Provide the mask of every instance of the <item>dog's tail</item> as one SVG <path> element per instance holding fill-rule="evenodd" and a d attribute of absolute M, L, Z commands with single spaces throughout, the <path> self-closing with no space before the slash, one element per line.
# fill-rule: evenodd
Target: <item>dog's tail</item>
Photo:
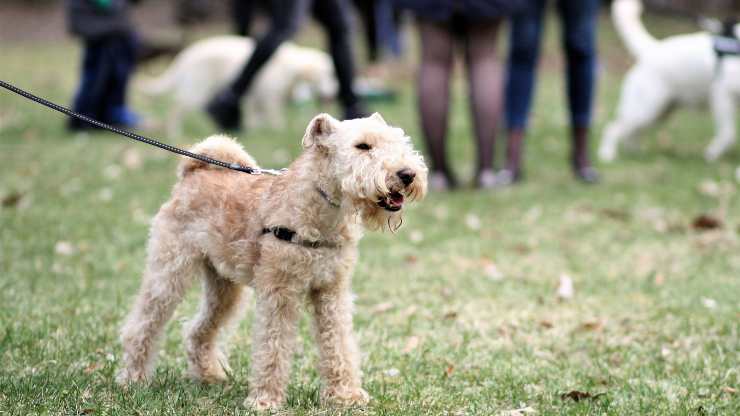
<path fill-rule="evenodd" d="M 237 141 L 224 135 L 214 135 L 195 145 L 189 150 L 193 153 L 199 154 L 228 163 L 237 163 L 243 166 L 258 168 L 256 161 L 249 155 Z M 208 164 L 199 160 L 190 158 L 184 158 L 180 163 L 178 167 L 178 177 L 181 179 L 193 171 L 200 169 L 223 169 L 214 165 Z"/>
<path fill-rule="evenodd" d="M 648 52 L 658 42 L 646 29 L 642 22 L 641 17 L 643 7 L 641 0 L 615 0 L 612 5 L 612 18 L 619 34 L 627 48 L 634 57 L 638 58 Z"/>

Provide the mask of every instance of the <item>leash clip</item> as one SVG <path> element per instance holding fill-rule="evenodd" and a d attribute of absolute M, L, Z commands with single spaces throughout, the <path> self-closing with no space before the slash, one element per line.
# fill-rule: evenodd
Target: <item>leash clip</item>
<path fill-rule="evenodd" d="M 259 169 L 255 169 L 255 174 L 266 174 L 274 176 L 279 176 L 283 174 L 288 170 L 287 168 L 277 169 L 269 169 L 257 168 Z"/>

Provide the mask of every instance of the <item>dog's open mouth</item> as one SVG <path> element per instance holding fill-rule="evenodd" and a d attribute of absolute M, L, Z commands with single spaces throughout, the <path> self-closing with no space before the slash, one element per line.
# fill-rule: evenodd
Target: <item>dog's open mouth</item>
<path fill-rule="evenodd" d="M 389 211 L 398 211 L 402 209 L 404 201 L 404 197 L 401 193 L 397 192 L 392 192 L 381 199 L 376 203 L 381 207 Z"/>

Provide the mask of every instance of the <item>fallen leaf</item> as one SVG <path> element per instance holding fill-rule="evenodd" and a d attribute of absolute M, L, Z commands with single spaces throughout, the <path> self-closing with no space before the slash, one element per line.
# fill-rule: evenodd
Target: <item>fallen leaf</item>
<path fill-rule="evenodd" d="M 721 389 L 724 393 L 733 394 L 737 394 L 738 392 L 739 391 L 735 388 L 727 386 L 726 386 Z"/>
<path fill-rule="evenodd" d="M 454 371 L 454 366 L 450 364 L 450 366 L 449 364 L 445 370 L 445 374 L 447 378 L 451 377 Z"/>
<path fill-rule="evenodd" d="M 60 241 L 55 244 L 55 253 L 60 255 L 67 256 L 74 254 L 76 251 L 76 249 L 73 244 L 67 241 Z"/>
<path fill-rule="evenodd" d="M 84 408 L 86 409 L 82 409 L 78 415 L 89 415 L 94 414 L 94 409 L 90 408 Z"/>
<path fill-rule="evenodd" d="M 142 165 L 142 158 L 140 152 L 137 150 L 132 148 L 125 151 L 123 155 L 123 160 L 122 162 L 125 167 L 130 170 L 134 170 L 139 169 Z"/>
<path fill-rule="evenodd" d="M 571 277 L 566 274 L 561 274 L 559 281 L 559 285 L 557 290 L 557 294 L 560 299 L 569 299 L 573 298 L 574 294 L 574 286 Z"/>
<path fill-rule="evenodd" d="M 419 243 L 423 241 L 424 239 L 424 233 L 418 230 L 412 230 L 409 235 L 409 239 L 414 243 Z"/>
<path fill-rule="evenodd" d="M 384 302 L 376 305 L 371 309 L 371 313 L 378 314 L 384 313 L 388 311 L 394 307 L 393 303 L 389 302 Z"/>
<path fill-rule="evenodd" d="M 453 320 L 457 318 L 458 314 L 458 312 L 456 311 L 448 311 L 443 315 L 443 319 L 448 320 Z"/>
<path fill-rule="evenodd" d="M 3 207 L 11 207 L 16 206 L 20 202 L 23 197 L 22 193 L 15 191 L 3 196 L 0 203 Z"/>
<path fill-rule="evenodd" d="M 601 331 L 603 328 L 603 322 L 601 321 L 596 320 L 594 321 L 589 321 L 585 322 L 580 325 L 579 329 L 583 331 Z"/>
<path fill-rule="evenodd" d="M 409 337 L 402 351 L 402 353 L 407 354 L 411 352 L 419 346 L 420 342 L 420 338 L 417 336 L 413 336 Z"/>
<path fill-rule="evenodd" d="M 532 250 L 530 247 L 525 244 L 517 244 L 513 246 L 513 250 L 517 253 L 521 255 L 529 254 Z"/>
<path fill-rule="evenodd" d="M 591 400 L 595 400 L 601 396 L 605 395 L 605 393 L 592 394 L 588 392 L 578 391 L 579 390 L 574 390 L 567 393 L 560 394 L 561 400 L 571 399 L 576 402 L 587 399 Z"/>
<path fill-rule="evenodd" d="M 698 188 L 700 193 L 712 197 L 719 197 L 721 189 L 718 183 L 712 180 L 705 180 L 700 183 Z"/>
<path fill-rule="evenodd" d="M 606 217 L 618 221 L 627 222 L 630 218 L 630 214 L 626 211 L 610 208 L 605 208 L 600 210 L 600 213 Z"/>
<path fill-rule="evenodd" d="M 105 168 L 103 172 L 105 177 L 109 179 L 117 179 L 121 176 L 122 171 L 121 167 L 115 164 L 111 164 Z"/>
<path fill-rule="evenodd" d="M 722 222 L 718 218 L 711 216 L 707 214 L 702 214 L 695 218 L 692 223 L 692 227 L 696 230 L 709 230 L 722 228 L 723 226 Z"/>
<path fill-rule="evenodd" d="M 702 305 L 708 309 L 716 309 L 718 305 L 717 301 L 715 300 L 710 298 L 706 298 L 702 297 L 701 299 Z"/>
<path fill-rule="evenodd" d="M 503 280 L 504 276 L 499 270 L 496 265 L 496 264 L 489 260 L 485 259 L 483 261 L 483 269 L 484 273 L 490 280 L 494 281 L 498 281 Z"/>
<path fill-rule="evenodd" d="M 552 322 L 547 320 L 543 320 L 539 322 L 539 325 L 543 327 L 549 329 L 554 327 L 552 326 L 554 326 Z"/>
<path fill-rule="evenodd" d="M 465 216 L 465 222 L 467 226 L 467 227 L 474 231 L 480 230 L 482 225 L 480 218 L 476 215 L 471 213 Z"/>
<path fill-rule="evenodd" d="M 414 264 L 418 262 L 418 257 L 414 255 L 407 255 L 404 259 L 404 261 L 408 264 Z"/>
<path fill-rule="evenodd" d="M 86 374 L 90 374 L 98 370 L 103 367 L 103 365 L 99 363 L 95 362 L 88 365 L 83 371 Z"/>
<path fill-rule="evenodd" d="M 524 406 L 517 409 L 507 410 L 502 411 L 497 414 L 499 416 L 520 416 L 536 414 L 536 410 L 530 406 Z"/>
<path fill-rule="evenodd" d="M 654 279 L 654 284 L 656 285 L 660 285 L 664 284 L 665 280 L 665 278 L 663 274 L 661 273 L 656 273 Z"/>
<path fill-rule="evenodd" d="M 101 189 L 98 196 L 101 201 L 108 202 L 112 200 L 113 196 L 113 191 L 109 188 L 104 188 L 102 189 Z"/>

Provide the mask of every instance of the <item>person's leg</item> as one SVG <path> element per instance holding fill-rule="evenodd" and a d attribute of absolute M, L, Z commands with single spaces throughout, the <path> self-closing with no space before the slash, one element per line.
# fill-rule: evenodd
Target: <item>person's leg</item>
<path fill-rule="evenodd" d="M 596 172 L 591 166 L 588 146 L 596 73 L 597 56 L 596 45 L 596 32 L 598 16 L 599 0 L 558 0 L 558 7 L 562 20 L 563 40 L 567 58 L 567 82 L 568 98 L 571 114 L 572 140 L 571 160 L 575 175 L 581 180 L 591 183 L 599 180 Z"/>
<path fill-rule="evenodd" d="M 496 137 L 502 97 L 501 84 L 502 67 L 497 56 L 496 47 L 497 36 L 501 20 L 496 20 L 489 22 L 476 24 L 466 23 L 465 38 L 465 54 L 468 78 L 470 103 L 472 112 L 478 151 L 476 182 L 477 186 L 487 188 L 495 186 L 495 177 L 493 171 L 493 161 Z"/>
<path fill-rule="evenodd" d="M 137 40 L 135 34 L 131 33 L 117 37 L 112 41 L 108 51 L 110 56 L 112 70 L 108 93 L 107 94 L 107 119 L 113 124 L 128 127 L 135 127 L 139 122 L 139 117 L 127 108 L 126 103 L 126 95 L 129 80 L 135 68 Z"/>
<path fill-rule="evenodd" d="M 361 118 L 367 115 L 354 90 L 355 65 L 350 40 L 351 36 L 350 25 L 350 14 L 349 5 L 346 0 L 314 0 L 313 9 L 314 16 L 326 29 L 328 36 L 330 49 L 339 85 L 339 98 L 344 108 L 344 115 L 345 119 Z"/>
<path fill-rule="evenodd" d="M 507 150 L 505 168 L 505 175 L 509 175 L 509 180 L 516 180 L 521 177 L 523 144 L 534 89 L 536 82 L 536 73 L 543 27 L 544 12 L 546 4 L 545 0 L 535 0 L 527 13 L 513 17 L 511 21 L 510 48 L 508 62 L 505 96 L 505 111 L 508 134 Z"/>
<path fill-rule="evenodd" d="M 355 7 L 362 22 L 364 32 L 365 42 L 367 50 L 368 60 L 371 63 L 375 63 L 378 59 L 378 46 L 376 28 L 376 21 L 375 4 L 376 0 L 353 0 Z"/>
<path fill-rule="evenodd" d="M 80 83 L 73 102 L 72 108 L 74 111 L 92 118 L 99 119 L 100 117 L 99 111 L 101 99 L 101 94 L 105 89 L 105 75 L 106 71 L 103 53 L 105 49 L 103 41 L 97 40 L 85 40 L 84 47 Z M 68 128 L 73 131 L 93 128 L 93 126 L 83 121 L 71 117 L 68 122 Z"/>
<path fill-rule="evenodd" d="M 296 32 L 304 16 L 310 0 L 269 0 L 270 27 L 267 32 L 257 43 L 254 50 L 242 70 L 233 82 L 213 98 L 207 106 L 206 110 L 212 118 L 222 129 L 237 130 L 241 127 L 241 117 L 240 102 L 241 98 L 248 90 L 253 80 L 259 71 L 272 56 L 279 46 Z"/>
<path fill-rule="evenodd" d="M 421 60 L 418 77 L 418 102 L 423 133 L 431 159 L 430 187 L 438 189 L 454 187 L 455 183 L 447 163 L 445 147 L 448 123 L 449 98 L 450 94 L 449 87 L 450 76 L 453 68 L 453 57 L 454 35 L 444 23 L 439 23 L 419 20 L 418 24 L 421 41 Z"/>
<path fill-rule="evenodd" d="M 237 35 L 244 36 L 249 36 L 251 32 L 251 25 L 254 15 L 257 0 L 232 0 L 232 7 L 234 30 Z"/>

